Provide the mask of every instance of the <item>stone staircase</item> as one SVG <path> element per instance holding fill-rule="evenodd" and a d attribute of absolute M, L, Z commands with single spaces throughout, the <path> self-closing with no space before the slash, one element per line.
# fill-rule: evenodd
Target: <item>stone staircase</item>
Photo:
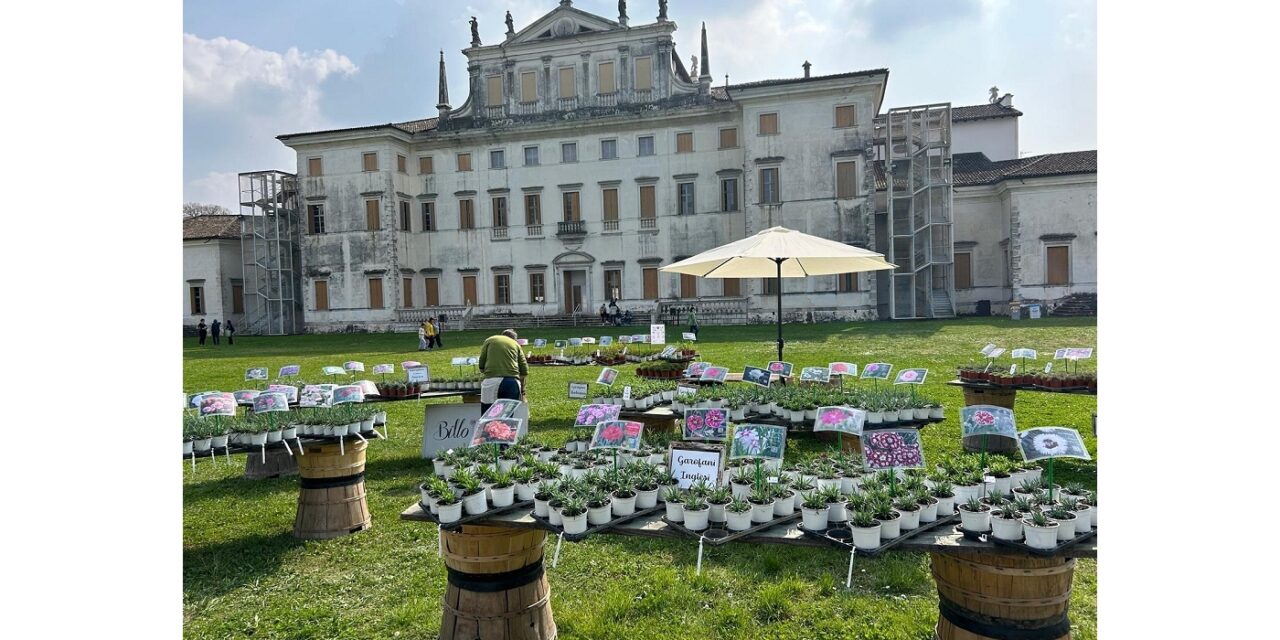
<path fill-rule="evenodd" d="M 1097 293 L 1077 293 L 1058 300 L 1050 315 L 1057 316 L 1070 317 L 1097 316 Z"/>

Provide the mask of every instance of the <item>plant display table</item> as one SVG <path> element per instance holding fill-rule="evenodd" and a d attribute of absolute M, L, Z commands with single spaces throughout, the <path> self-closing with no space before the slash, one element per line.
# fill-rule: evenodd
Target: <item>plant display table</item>
<path fill-rule="evenodd" d="M 1050 388 L 1031 385 L 997 385 L 984 382 L 975 382 L 959 380 L 952 380 L 945 384 L 964 388 L 965 406 L 989 405 L 1007 408 L 1013 411 L 1017 392 L 1021 391 L 1096 396 L 1096 391 L 1081 389 Z M 1013 453 L 1017 447 L 1016 441 L 1005 438 L 990 438 L 986 444 L 986 451 L 996 453 Z M 976 435 L 962 439 L 962 445 L 965 450 L 974 452 L 982 450 L 984 444 Z"/>

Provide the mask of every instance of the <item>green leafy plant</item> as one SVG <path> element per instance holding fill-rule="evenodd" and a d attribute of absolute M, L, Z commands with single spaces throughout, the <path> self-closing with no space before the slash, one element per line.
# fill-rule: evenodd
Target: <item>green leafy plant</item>
<path fill-rule="evenodd" d="M 690 495 L 684 499 L 684 507 L 685 511 L 700 511 L 708 509 L 710 507 L 702 496 Z"/>
<path fill-rule="evenodd" d="M 970 497 L 965 503 L 960 506 L 960 508 L 970 512 L 978 512 L 989 511 L 990 507 L 982 502 L 978 497 Z"/>
<path fill-rule="evenodd" d="M 813 510 L 820 510 L 828 508 L 828 504 L 824 496 L 819 492 L 814 492 L 805 497 L 802 503 L 802 507 Z"/>
<path fill-rule="evenodd" d="M 861 528 L 869 528 L 876 527 L 880 524 L 871 510 L 863 509 L 852 511 L 849 520 L 851 526 Z"/>
<path fill-rule="evenodd" d="M 686 499 L 685 495 L 675 486 L 668 486 L 662 493 L 663 498 L 666 502 L 679 504 L 684 502 Z"/>
<path fill-rule="evenodd" d="M 751 510 L 751 505 L 747 502 L 740 499 L 732 499 L 725 507 L 726 511 L 737 513 L 744 513 Z"/>

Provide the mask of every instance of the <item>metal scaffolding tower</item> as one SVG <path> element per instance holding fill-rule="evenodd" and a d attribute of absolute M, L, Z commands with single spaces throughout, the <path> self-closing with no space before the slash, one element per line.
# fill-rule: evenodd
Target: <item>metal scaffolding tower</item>
<path fill-rule="evenodd" d="M 280 335 L 301 333 L 303 328 L 298 268 L 301 264 L 298 234 L 297 184 L 295 175 L 279 171 L 239 173 L 239 199 L 241 210 L 241 248 L 244 259 L 245 299 L 245 325 L 240 331 L 247 334 L 262 335 Z"/>
<path fill-rule="evenodd" d="M 877 136 L 881 141 L 887 192 L 880 212 L 888 216 L 877 225 L 878 249 L 885 251 L 887 260 L 899 266 L 891 274 L 878 280 L 882 308 L 894 319 L 955 317 L 953 270 L 951 124 L 950 103 L 892 109 L 877 121 Z"/>

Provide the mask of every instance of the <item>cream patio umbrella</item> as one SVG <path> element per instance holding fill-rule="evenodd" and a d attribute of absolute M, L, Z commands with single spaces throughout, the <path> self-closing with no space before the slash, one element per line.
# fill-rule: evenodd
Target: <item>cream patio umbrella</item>
<path fill-rule="evenodd" d="M 709 278 L 778 278 L 777 297 L 778 360 L 783 358 L 781 278 L 805 277 L 893 269 L 897 266 L 887 262 L 881 254 L 778 226 L 761 231 L 754 235 L 701 253 L 659 269 L 663 271 Z"/>

